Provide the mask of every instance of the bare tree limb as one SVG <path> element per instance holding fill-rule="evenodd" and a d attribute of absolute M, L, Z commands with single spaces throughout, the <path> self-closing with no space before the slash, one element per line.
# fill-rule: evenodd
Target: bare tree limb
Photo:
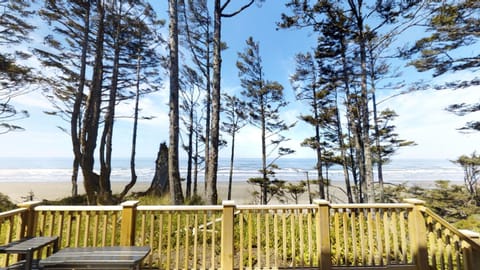
<path fill-rule="evenodd" d="M 240 13 L 244 10 L 251 6 L 255 1 L 256 0 L 250 0 L 250 2 L 243 6 L 239 9 L 236 11 L 232 13 L 227 14 L 223 13 L 224 9 L 227 7 L 230 2 L 230 0 L 227 0 L 222 7 L 221 10 L 222 13 L 221 14 L 222 17 L 226 17 L 228 18 L 233 17 Z"/>

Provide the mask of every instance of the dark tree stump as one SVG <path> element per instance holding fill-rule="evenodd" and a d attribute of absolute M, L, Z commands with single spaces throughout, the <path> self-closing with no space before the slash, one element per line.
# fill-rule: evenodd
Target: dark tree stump
<path fill-rule="evenodd" d="M 149 188 L 145 193 L 146 195 L 159 196 L 164 195 L 169 189 L 168 165 L 168 148 L 165 143 L 161 143 L 157 156 L 156 163 L 155 174 L 152 180 L 152 182 Z"/>

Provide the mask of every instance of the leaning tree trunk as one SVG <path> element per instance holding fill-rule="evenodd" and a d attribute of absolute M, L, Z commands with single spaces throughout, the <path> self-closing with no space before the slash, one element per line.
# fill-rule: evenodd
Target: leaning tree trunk
<path fill-rule="evenodd" d="M 82 154 L 81 150 L 80 133 L 82 128 L 81 121 L 81 111 L 86 79 L 87 53 L 88 43 L 89 45 L 90 19 L 90 1 L 85 4 L 86 13 L 85 13 L 81 55 L 80 64 L 80 69 L 78 89 L 77 89 L 71 116 L 71 137 L 74 156 L 72 175 L 71 181 L 72 185 L 72 196 L 78 196 L 78 175 Z"/>
<path fill-rule="evenodd" d="M 104 121 L 104 130 L 101 138 L 100 153 L 100 163 L 101 167 L 100 180 L 100 189 L 99 196 L 102 202 L 109 205 L 112 201 L 112 195 L 110 179 L 112 167 L 111 161 L 112 157 L 113 132 L 114 124 L 116 100 L 118 83 L 120 54 L 120 48 L 117 40 L 114 45 L 114 53 L 113 66 L 112 79 L 109 96 L 109 99 Z M 120 33 L 120 26 L 117 26 L 117 39 Z M 119 21 L 117 25 L 120 25 Z"/>
<path fill-rule="evenodd" d="M 130 160 L 130 166 L 131 178 L 129 183 L 125 186 L 123 190 L 120 194 L 120 201 L 124 198 L 128 192 L 135 184 L 137 180 L 137 176 L 135 168 L 136 147 L 137 137 L 138 124 L 139 112 L 140 88 L 140 83 L 141 79 L 140 77 L 141 65 L 141 61 L 142 57 L 140 53 L 137 58 L 136 75 L 136 87 L 135 98 L 134 115 L 134 119 L 132 135 L 132 142 Z M 158 161 L 158 156 L 157 159 Z"/>
<path fill-rule="evenodd" d="M 87 196 L 88 204 L 97 204 L 97 193 L 99 189 L 99 183 L 98 174 L 94 173 L 94 154 L 96 147 L 101 107 L 101 98 L 103 74 L 103 62 L 104 24 L 104 12 L 103 1 L 97 0 L 98 26 L 95 44 L 96 45 L 94 66 L 93 71 L 93 76 L 90 94 L 87 100 L 85 114 L 83 121 L 81 139 L 82 157 L 80 162 L 84 178 L 84 185 Z"/>
<path fill-rule="evenodd" d="M 314 119 L 316 120 L 315 127 L 315 147 L 317 162 L 316 166 L 317 174 L 317 178 L 319 186 L 319 193 L 320 199 L 325 199 L 325 184 L 323 176 L 322 157 L 321 141 L 320 130 L 320 124 L 318 120 L 319 118 L 317 99 L 317 94 L 315 89 L 314 88 L 313 92 L 314 114 Z"/>

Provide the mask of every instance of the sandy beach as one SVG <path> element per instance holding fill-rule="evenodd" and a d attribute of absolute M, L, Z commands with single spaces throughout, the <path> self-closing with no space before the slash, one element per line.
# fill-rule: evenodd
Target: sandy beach
<path fill-rule="evenodd" d="M 0 182 L 0 192 L 9 197 L 12 202 L 16 203 L 20 203 L 28 200 L 29 195 L 33 193 L 33 200 L 55 200 L 64 198 L 70 196 L 71 192 L 71 186 L 70 182 L 64 181 L 44 182 L 29 182 L 25 183 L 13 182 Z M 252 193 L 259 190 L 259 187 L 244 182 L 234 181 L 232 187 L 232 200 L 237 204 L 258 204 Z M 334 203 L 341 203 L 346 202 L 346 197 L 344 191 L 344 184 L 340 182 L 334 182 L 328 191 L 330 196 L 330 201 Z M 217 188 L 219 201 L 226 200 L 228 191 L 228 182 L 218 181 Z M 130 192 L 139 192 L 147 190 L 150 185 L 150 182 L 137 182 Z M 120 193 L 128 182 L 112 182 L 112 189 L 113 193 Z M 306 192 L 299 197 L 298 203 L 308 203 L 309 199 Z M 434 182 L 426 181 L 418 184 L 424 188 L 429 188 L 434 187 Z M 286 203 L 295 204 L 294 200 L 289 194 L 285 194 L 284 198 Z M 200 182 L 198 187 L 201 196 L 203 194 L 204 182 Z M 78 190 L 80 194 L 84 194 L 84 188 L 82 183 L 79 183 Z M 311 185 L 312 192 L 318 191 L 317 185 Z M 269 204 L 276 204 L 281 203 L 278 200 L 272 199 Z M 454 184 L 462 184 L 460 183 L 451 183 Z M 408 183 L 411 185 L 415 183 Z"/>
<path fill-rule="evenodd" d="M 0 192 L 9 197 L 12 202 L 19 203 L 26 201 L 31 192 L 33 195 L 35 200 L 55 200 L 67 197 L 71 194 L 71 186 L 70 182 L 30 182 L 26 183 L 10 182 L 0 182 Z M 247 204 L 254 203 L 254 199 L 252 193 L 256 187 L 244 182 L 234 182 L 232 186 L 232 199 L 239 204 Z M 226 182 L 220 182 L 217 184 L 218 196 L 220 200 L 227 199 L 228 183 Z M 147 190 L 150 185 L 148 182 L 137 182 L 130 192 L 138 192 Z M 112 182 L 112 191 L 115 193 L 119 193 L 127 183 L 125 182 Z M 80 194 L 84 194 L 83 184 L 81 182 L 78 186 L 78 190 Z M 203 181 L 199 186 L 199 190 L 203 191 Z"/>

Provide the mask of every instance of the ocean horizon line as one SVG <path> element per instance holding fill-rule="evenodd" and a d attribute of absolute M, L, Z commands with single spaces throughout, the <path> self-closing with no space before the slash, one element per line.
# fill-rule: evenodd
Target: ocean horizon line
<path fill-rule="evenodd" d="M 22 182 L 70 181 L 72 169 L 71 160 L 67 158 L 53 159 L 40 159 L 32 158 L 8 159 L 0 158 L 0 182 L 24 181 Z M 384 166 L 383 172 L 385 181 L 396 182 L 449 180 L 454 181 L 463 181 L 463 169 L 447 160 L 439 159 L 408 159 L 404 160 L 397 160 Z M 282 158 L 275 163 L 280 167 L 276 172 L 277 179 L 291 181 L 305 180 L 308 178 L 313 179 L 316 174 L 315 165 L 315 159 L 307 158 Z M 239 158 L 234 161 L 234 168 L 233 181 L 245 181 L 251 178 L 261 176 L 259 172 L 261 158 Z M 129 181 L 130 175 L 129 159 L 113 159 L 111 179 L 116 182 Z M 150 182 L 154 176 L 155 165 L 153 160 L 138 158 L 136 162 L 136 170 L 139 182 Z M 217 177 L 219 181 L 228 181 L 230 165 L 229 159 L 220 158 Z M 328 178 L 333 181 L 340 181 L 344 179 L 343 170 L 340 165 L 335 165 L 324 171 L 328 173 Z M 181 166 L 181 177 L 185 178 L 187 174 L 185 161 Z M 204 172 L 202 167 L 199 171 L 199 182 L 203 182 L 203 176 Z M 376 177 L 376 168 L 374 171 Z"/>

